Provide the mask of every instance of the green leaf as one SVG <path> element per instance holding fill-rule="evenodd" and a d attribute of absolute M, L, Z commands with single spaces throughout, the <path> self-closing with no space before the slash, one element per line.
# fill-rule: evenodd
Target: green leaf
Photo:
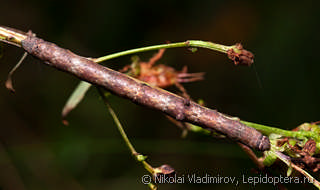
<path fill-rule="evenodd" d="M 287 175 L 288 177 L 292 174 L 293 168 L 290 166 L 289 166 L 287 171 Z"/>
<path fill-rule="evenodd" d="M 137 161 L 141 162 L 147 159 L 147 156 L 146 156 L 139 154 L 137 155 L 136 156 Z"/>
<path fill-rule="evenodd" d="M 265 157 L 265 158 L 263 162 L 264 165 L 266 166 L 270 166 L 276 161 L 277 157 L 272 151 L 266 151 L 265 153 L 264 151 Z"/>
<path fill-rule="evenodd" d="M 74 91 L 73 92 L 67 101 L 62 111 L 63 124 L 68 125 L 68 123 L 65 119 L 68 114 L 79 104 L 84 97 L 86 93 L 90 88 L 92 86 L 91 84 L 84 81 L 81 81 Z"/>

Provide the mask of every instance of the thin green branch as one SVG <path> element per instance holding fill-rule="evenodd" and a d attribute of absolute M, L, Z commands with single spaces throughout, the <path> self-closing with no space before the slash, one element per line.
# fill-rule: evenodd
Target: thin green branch
<path fill-rule="evenodd" d="M 264 125 L 254 123 L 246 121 L 239 121 L 246 125 L 250 127 L 254 128 L 266 135 L 274 134 L 283 135 L 281 136 L 291 137 L 299 139 L 311 138 L 315 140 L 319 141 L 319 136 L 316 132 L 310 131 L 294 131 L 284 130 L 279 128 L 271 127 Z"/>
<path fill-rule="evenodd" d="M 98 88 L 99 93 L 107 107 L 107 108 L 116 124 L 119 131 L 126 144 L 130 150 L 133 156 L 137 155 L 137 153 L 135 149 L 129 140 L 117 116 L 111 106 L 108 100 L 107 99 L 106 95 L 101 88 Z"/>
<path fill-rule="evenodd" d="M 298 131 L 294 131 L 286 130 L 274 127 L 264 125 L 246 121 L 241 120 L 240 122 L 248 126 L 256 129 L 265 135 L 275 134 L 280 135 L 286 137 L 290 137 L 298 139 L 302 139 L 311 138 L 317 141 L 318 142 L 320 137 L 319 136 L 317 132 L 311 131 L 304 131 L 302 130 Z M 211 135 L 215 137 L 218 135 L 208 130 L 192 124 L 188 124 L 188 131 L 191 131 L 197 133 L 201 133 L 207 135 Z"/>
<path fill-rule="evenodd" d="M 103 90 L 101 88 L 97 88 L 99 93 L 103 100 L 116 125 L 122 137 L 130 151 L 137 161 L 141 162 L 144 167 L 149 173 L 153 175 L 155 172 L 153 167 L 145 161 L 146 157 L 138 153 L 133 146 L 125 132 L 125 131 L 121 123 L 113 109 L 110 104 L 107 98 L 108 94 L 105 94 Z M 155 190 L 156 188 L 156 186 L 152 183 L 151 182 L 148 186 L 152 189 Z"/>
<path fill-rule="evenodd" d="M 99 63 L 108 60 L 123 56 L 142 52 L 154 50 L 163 49 L 173 48 L 184 47 L 194 47 L 192 48 L 199 47 L 209 49 L 220 52 L 225 53 L 231 48 L 233 48 L 237 53 L 237 49 L 233 46 L 227 46 L 214 43 L 197 40 L 187 40 L 189 41 L 175 43 L 171 43 L 159 45 L 155 45 L 146 47 L 138 48 L 124 51 L 108 55 L 98 58 L 92 59 L 94 62 Z"/>

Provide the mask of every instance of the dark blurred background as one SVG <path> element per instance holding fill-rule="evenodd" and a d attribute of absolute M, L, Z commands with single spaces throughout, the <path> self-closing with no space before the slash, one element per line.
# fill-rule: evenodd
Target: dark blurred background
<path fill-rule="evenodd" d="M 228 45 L 240 42 L 249 50 L 255 54 L 255 64 L 250 67 L 234 66 L 226 55 L 202 49 L 193 54 L 185 48 L 167 50 L 164 56 L 159 62 L 167 64 L 180 70 L 184 65 L 188 66 L 190 72 L 206 72 L 206 80 L 184 85 L 193 99 L 204 99 L 208 107 L 245 120 L 286 129 L 291 129 L 305 122 L 318 121 L 320 117 L 318 110 L 320 105 L 319 74 L 319 5 L 318 1 L 233 1 L 195 0 L 175 1 L 166 0 L 158 1 L 102 1 L 28 0 L 1 0 L 0 24 L 26 31 L 30 29 L 40 37 L 69 49 L 83 56 L 96 57 L 134 48 L 165 43 L 166 41 L 177 42 L 193 39 L 206 40 Z M 17 62 L 23 53 L 21 49 L 2 43 L 2 57 L 0 61 L 0 79 L 2 86 L 0 90 L 0 143 L 0 189 L 66 189 L 71 190 L 86 189 L 90 190 L 113 189 L 148 189 L 141 182 L 141 176 L 148 173 L 131 156 L 120 136 L 113 121 L 95 90 L 91 89 L 82 103 L 68 117 L 70 126 L 63 126 L 61 122 L 61 109 L 79 81 L 78 79 L 46 66 L 41 62 L 29 56 L 18 71 L 14 75 L 15 94 L 11 94 L 4 86 L 8 72 Z M 169 164 L 175 168 L 179 174 L 196 174 L 200 176 L 207 173 L 213 176 L 256 176 L 252 169 L 256 166 L 237 145 L 227 140 L 220 140 L 198 134 L 189 134 L 186 139 L 181 139 L 181 130 L 168 121 L 161 113 L 141 107 L 117 97 L 112 97 L 111 102 L 137 151 L 148 156 L 149 163 L 154 166 Z M 233 184 L 216 184 L 204 185 L 176 184 L 174 185 L 160 185 L 160 189 L 235 189 Z M 118 69 L 130 63 L 130 55 L 106 62 L 112 69 Z M 138 55 L 144 60 L 148 60 L 155 52 L 147 52 Z M 271 189 L 272 185 L 258 184 L 255 189 Z M 241 184 L 238 189 L 254 188 L 247 184 Z M 304 187 L 301 185 L 287 185 L 290 189 Z M 275 174 L 285 176 L 285 173 Z"/>

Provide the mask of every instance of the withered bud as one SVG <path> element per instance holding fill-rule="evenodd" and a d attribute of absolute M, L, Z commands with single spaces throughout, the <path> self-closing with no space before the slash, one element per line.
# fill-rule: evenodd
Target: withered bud
<path fill-rule="evenodd" d="M 254 56 L 251 52 L 244 49 L 240 43 L 239 43 L 235 45 L 234 48 L 230 48 L 227 52 L 228 56 L 229 59 L 233 60 L 235 65 L 245 65 L 250 66 L 254 61 Z M 235 48 L 236 49 L 239 51 L 238 53 L 233 49 Z"/>
<path fill-rule="evenodd" d="M 170 166 L 166 164 L 163 165 L 159 167 L 155 168 L 154 169 L 154 181 L 156 182 L 164 178 L 174 177 L 176 173 L 174 169 Z"/>
<path fill-rule="evenodd" d="M 316 149 L 316 143 L 313 139 L 309 139 L 305 144 L 302 150 L 304 152 L 308 154 L 309 155 L 313 155 L 315 153 Z"/>

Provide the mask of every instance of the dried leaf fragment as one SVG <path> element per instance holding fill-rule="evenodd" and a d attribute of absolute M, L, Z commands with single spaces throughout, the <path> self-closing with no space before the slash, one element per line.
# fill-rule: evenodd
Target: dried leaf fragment
<path fill-rule="evenodd" d="M 254 55 L 249 51 L 245 50 L 241 44 L 239 43 L 235 45 L 234 48 L 230 48 L 227 52 L 228 56 L 229 59 L 233 60 L 235 65 L 245 65 L 250 66 L 254 61 Z"/>
<path fill-rule="evenodd" d="M 19 61 L 12 69 L 9 73 L 8 77 L 5 83 L 6 88 L 12 92 L 13 94 L 15 91 L 14 87 L 13 89 L 12 76 L 16 70 L 20 67 L 23 61 L 26 57 L 28 53 L 26 52 L 25 52 Z"/>

